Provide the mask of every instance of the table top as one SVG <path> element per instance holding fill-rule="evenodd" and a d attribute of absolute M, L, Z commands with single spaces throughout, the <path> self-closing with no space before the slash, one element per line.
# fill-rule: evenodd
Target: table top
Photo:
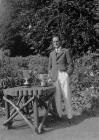
<path fill-rule="evenodd" d="M 28 95 L 27 94 L 29 95 L 34 94 L 32 95 L 36 94 L 36 90 L 39 94 L 40 91 L 45 91 L 50 90 L 51 91 L 55 91 L 55 89 L 56 89 L 54 85 L 50 85 L 48 86 L 29 86 L 25 87 L 27 86 L 22 86 L 10 88 L 4 89 L 3 90 L 4 95 L 18 96 L 16 95 L 18 94 Z"/>

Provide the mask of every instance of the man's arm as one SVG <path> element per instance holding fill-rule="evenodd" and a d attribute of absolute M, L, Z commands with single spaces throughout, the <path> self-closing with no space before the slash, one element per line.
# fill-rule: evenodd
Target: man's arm
<path fill-rule="evenodd" d="M 52 63 L 51 52 L 49 58 L 48 71 L 48 82 L 52 81 L 51 80 L 51 73 Z"/>
<path fill-rule="evenodd" d="M 74 65 L 71 57 L 70 50 L 71 49 L 66 49 L 66 56 L 68 65 L 68 69 L 67 72 L 69 76 L 73 73 L 74 67 Z"/>
<path fill-rule="evenodd" d="M 51 52 L 49 58 L 48 71 L 50 71 L 52 67 L 52 63 Z"/>

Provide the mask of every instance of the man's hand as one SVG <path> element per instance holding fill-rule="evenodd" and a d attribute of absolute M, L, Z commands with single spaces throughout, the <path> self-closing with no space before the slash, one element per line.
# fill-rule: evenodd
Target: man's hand
<path fill-rule="evenodd" d="M 52 81 L 52 79 L 50 77 L 48 80 L 48 83 L 51 83 Z"/>
<path fill-rule="evenodd" d="M 49 71 L 48 76 L 48 83 L 51 83 L 52 81 L 51 75 L 51 71 Z"/>

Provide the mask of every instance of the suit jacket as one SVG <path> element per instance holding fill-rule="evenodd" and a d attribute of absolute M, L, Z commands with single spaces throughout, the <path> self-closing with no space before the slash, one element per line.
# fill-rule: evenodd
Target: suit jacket
<path fill-rule="evenodd" d="M 51 75 L 53 81 L 56 81 L 57 80 L 58 72 L 59 71 L 66 71 L 68 73 L 69 77 L 73 72 L 74 67 L 72 59 L 70 53 L 69 49 L 62 48 L 60 52 L 58 53 L 57 54 L 55 50 L 50 53 L 49 60 L 49 65 L 48 69 L 51 73 L 52 77 Z"/>

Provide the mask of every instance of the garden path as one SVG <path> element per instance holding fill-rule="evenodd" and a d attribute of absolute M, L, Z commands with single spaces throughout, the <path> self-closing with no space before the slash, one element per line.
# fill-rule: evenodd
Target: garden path
<path fill-rule="evenodd" d="M 89 117 L 86 115 L 85 114 L 80 116 L 75 116 L 75 119 L 72 125 L 68 125 L 68 123 L 66 119 L 64 117 L 62 121 L 55 121 L 54 119 L 50 120 L 52 119 L 47 120 L 50 122 L 48 123 L 47 121 L 47 128 L 46 132 L 40 135 L 38 135 L 31 131 L 31 130 L 27 125 L 26 126 L 22 120 L 21 119 L 21 124 L 18 120 L 18 117 L 15 125 L 15 129 L 9 130 L 10 131 L 2 129 L 2 124 L 4 120 L 4 118 L 0 118 L 0 140 L 34 140 L 99 140 L 99 110 L 97 110 L 97 115 L 94 117 Z"/>

